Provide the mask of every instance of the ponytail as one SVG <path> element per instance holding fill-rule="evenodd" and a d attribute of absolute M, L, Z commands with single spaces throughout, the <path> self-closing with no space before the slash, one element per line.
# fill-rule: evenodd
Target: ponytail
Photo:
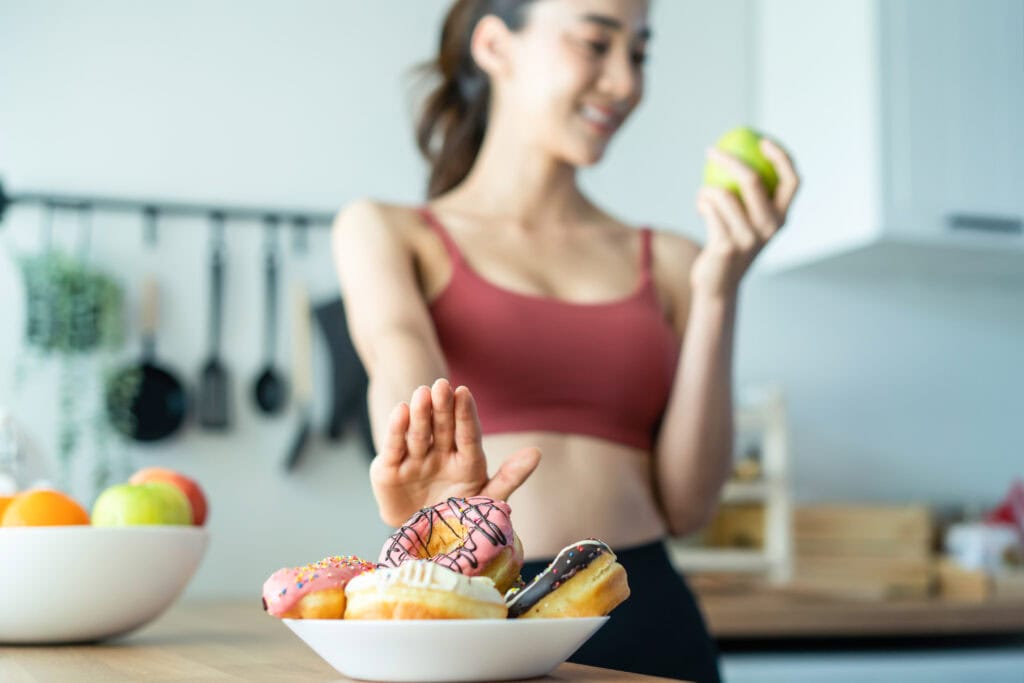
<path fill-rule="evenodd" d="M 443 26 L 438 56 L 421 67 L 424 75 L 437 80 L 437 86 L 426 96 L 416 128 L 417 145 L 430 167 L 427 198 L 433 198 L 446 192 L 457 185 L 467 176 L 475 161 L 483 141 L 488 119 L 491 90 L 487 76 L 476 64 L 470 52 L 470 41 L 477 23 L 486 15 L 493 14 L 502 19 L 511 30 L 518 30 L 524 22 L 524 6 L 535 0 L 457 0 L 450 9 Z"/>

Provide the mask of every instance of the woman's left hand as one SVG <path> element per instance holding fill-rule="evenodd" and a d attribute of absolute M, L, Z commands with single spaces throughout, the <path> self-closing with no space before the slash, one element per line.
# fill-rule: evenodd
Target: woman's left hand
<path fill-rule="evenodd" d="M 708 240 L 692 266 L 691 285 L 696 293 L 710 294 L 715 297 L 734 296 L 745 272 L 763 247 L 785 223 L 787 213 L 799 186 L 799 178 L 790 158 L 780 146 L 765 138 L 760 143 L 761 150 L 773 165 L 779 178 L 779 182 L 773 197 L 769 197 L 767 190 L 756 172 L 737 158 L 715 148 L 708 149 L 708 157 L 727 168 L 737 180 L 743 201 L 728 189 L 703 185 L 697 193 L 697 210 L 707 224 Z"/>

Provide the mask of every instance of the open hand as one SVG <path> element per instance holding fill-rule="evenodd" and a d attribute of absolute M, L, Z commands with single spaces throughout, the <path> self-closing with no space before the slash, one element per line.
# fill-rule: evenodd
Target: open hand
<path fill-rule="evenodd" d="M 522 484 L 538 465 L 541 454 L 537 448 L 525 448 L 507 457 L 493 477 L 488 477 L 487 463 L 482 446 L 482 432 L 473 397 L 467 387 L 461 386 L 454 390 L 446 379 L 438 379 L 431 387 L 421 386 L 415 390 L 409 404 L 399 403 L 390 415 L 382 449 L 375 457 L 370 468 L 370 478 L 382 519 L 393 526 L 399 526 L 418 510 L 451 496 L 462 497 L 481 495 L 504 500 Z"/>
<path fill-rule="evenodd" d="M 736 179 L 740 188 L 741 198 L 724 188 L 702 185 L 697 194 L 697 210 L 708 226 L 708 241 L 694 263 L 691 273 L 691 283 L 695 291 L 721 296 L 734 294 L 743 275 L 762 248 L 784 224 L 788 211 L 799 186 L 799 178 L 790 158 L 782 148 L 766 138 L 760 141 L 760 149 L 773 165 L 779 178 L 779 183 L 773 197 L 769 197 L 763 182 L 754 170 L 735 157 L 715 148 L 708 149 L 708 157 L 727 168 Z"/>

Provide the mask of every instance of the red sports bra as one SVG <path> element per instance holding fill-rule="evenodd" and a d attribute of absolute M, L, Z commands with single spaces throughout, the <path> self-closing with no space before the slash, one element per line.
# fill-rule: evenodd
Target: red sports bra
<path fill-rule="evenodd" d="M 587 435 L 651 451 L 674 380 L 681 340 L 664 317 L 658 303 L 651 274 L 651 230 L 641 229 L 641 274 L 636 290 L 624 298 L 600 303 L 571 303 L 548 297 L 518 293 L 493 284 L 475 272 L 462 255 L 453 238 L 428 208 L 422 207 L 420 216 L 442 239 L 453 265 L 450 281 L 429 307 L 453 385 L 466 385 L 474 394 L 484 435 L 528 430 Z"/>

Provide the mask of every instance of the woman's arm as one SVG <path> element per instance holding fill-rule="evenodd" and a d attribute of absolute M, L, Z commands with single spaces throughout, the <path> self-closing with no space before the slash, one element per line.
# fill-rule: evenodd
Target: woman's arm
<path fill-rule="evenodd" d="M 742 199 L 722 188 L 702 187 L 698 193 L 697 208 L 708 226 L 708 243 L 700 250 L 680 237 L 675 240 L 676 273 L 669 277 L 673 282 L 673 318 L 684 342 L 672 391 L 655 448 L 656 489 L 672 534 L 690 533 L 708 522 L 715 511 L 721 488 L 732 469 L 733 425 L 732 372 L 735 322 L 740 281 L 757 254 L 783 224 L 800 182 L 790 159 L 780 147 L 767 140 L 762 143 L 762 150 L 773 163 L 780 179 L 774 198 L 769 198 L 756 173 L 735 158 L 713 149 L 708 154 L 727 167 L 739 181 Z"/>
<path fill-rule="evenodd" d="M 393 407 L 408 399 L 419 385 L 431 385 L 436 378 L 447 376 L 447 369 L 428 310 L 418 286 L 412 252 L 392 220 L 388 220 L 388 209 L 368 200 L 360 200 L 347 205 L 335 219 L 332 237 L 333 255 L 345 302 L 346 317 L 353 343 L 369 377 L 368 400 L 374 442 L 379 449 L 387 429 L 387 419 Z"/>
<path fill-rule="evenodd" d="M 488 476 L 480 426 L 473 398 L 466 386 L 453 389 L 445 378 L 447 370 L 433 324 L 417 282 L 413 252 L 399 231 L 400 222 L 387 209 L 367 200 L 348 205 L 335 219 L 333 238 L 334 257 L 346 303 L 346 316 L 353 343 L 369 375 L 368 397 L 374 440 L 378 450 L 370 468 L 370 478 L 382 520 L 395 527 L 419 509 L 451 496 L 485 495 L 505 499 L 535 470 L 541 454 L 535 449 L 524 449 L 508 457 L 492 478 Z"/>
<path fill-rule="evenodd" d="M 733 436 L 732 373 L 733 338 L 736 307 L 736 297 L 714 297 L 695 291 L 690 296 L 676 305 L 675 317 L 683 340 L 675 380 L 655 448 L 655 461 L 657 490 L 670 531 L 674 534 L 686 534 L 703 526 L 713 514 L 721 487 L 730 472 Z"/>

